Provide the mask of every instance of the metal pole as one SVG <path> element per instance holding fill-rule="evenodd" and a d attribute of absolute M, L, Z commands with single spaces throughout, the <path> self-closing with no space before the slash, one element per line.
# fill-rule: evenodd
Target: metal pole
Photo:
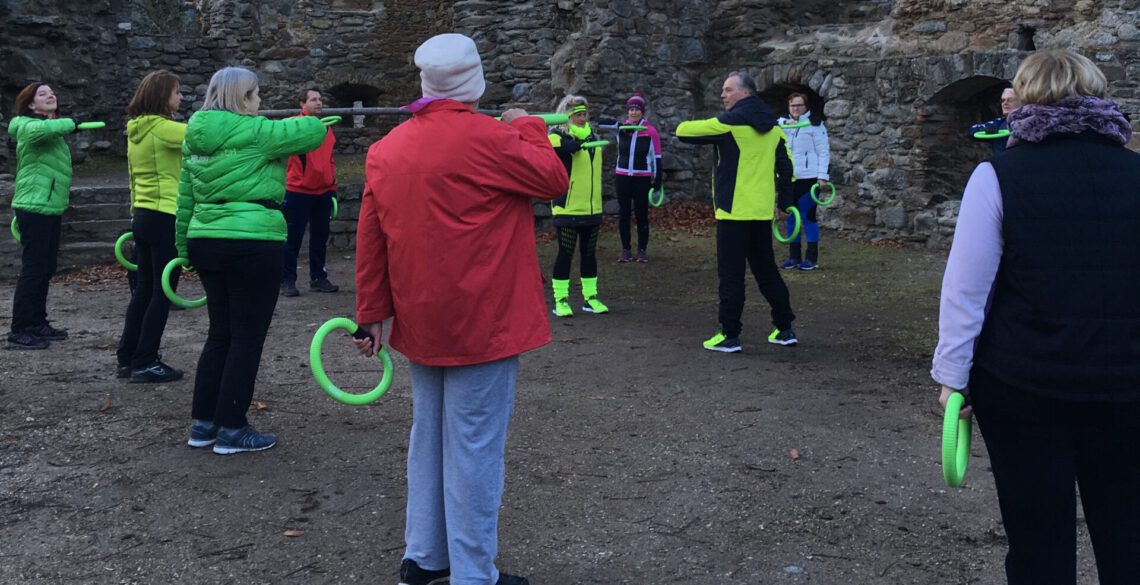
<path fill-rule="evenodd" d="M 410 116 L 411 112 L 401 107 L 369 107 L 357 108 L 323 108 L 321 116 L 330 116 L 335 115 L 342 116 L 381 115 Z M 273 118 L 294 116 L 299 113 L 299 109 L 283 109 L 279 110 L 260 110 L 257 115 Z M 478 113 L 497 117 L 502 115 L 503 110 L 492 110 L 478 109 Z"/>

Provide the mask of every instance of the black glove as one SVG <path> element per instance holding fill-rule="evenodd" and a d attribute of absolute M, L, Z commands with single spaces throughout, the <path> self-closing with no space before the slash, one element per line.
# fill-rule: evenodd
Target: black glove
<path fill-rule="evenodd" d="M 663 177 L 663 173 L 662 168 L 658 167 L 655 172 L 652 183 L 652 189 L 656 190 L 660 190 L 662 185 Z"/>
<path fill-rule="evenodd" d="M 618 126 L 618 120 L 611 118 L 598 118 L 597 121 L 600 126 Z"/>
<path fill-rule="evenodd" d="M 90 121 L 89 118 L 80 116 L 72 116 L 68 117 L 74 122 L 75 127 L 72 132 L 79 132 L 79 125 L 86 121 Z"/>
<path fill-rule="evenodd" d="M 583 143 L 581 140 L 570 137 L 563 137 L 560 149 L 561 152 L 568 154 L 574 153 L 580 151 Z"/>

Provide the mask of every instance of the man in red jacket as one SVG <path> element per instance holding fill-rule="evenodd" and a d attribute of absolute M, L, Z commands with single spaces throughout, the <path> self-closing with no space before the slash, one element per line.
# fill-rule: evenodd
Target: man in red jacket
<path fill-rule="evenodd" d="M 282 204 L 288 227 L 281 292 L 283 296 L 294 297 L 300 294 L 296 287 L 298 255 L 307 226 L 309 230 L 309 267 L 310 291 L 334 293 L 340 288 L 328 280 L 326 266 L 326 254 L 332 208 L 337 186 L 333 156 L 335 137 L 330 126 L 322 146 L 308 153 L 290 157 L 287 165 L 286 194 Z M 315 88 L 309 88 L 300 93 L 301 116 L 319 116 L 323 108 L 321 92 Z"/>
<path fill-rule="evenodd" d="M 505 111 L 501 122 L 474 112 L 485 87 L 481 62 L 473 40 L 462 35 L 446 34 L 431 38 L 417 49 L 414 62 L 421 70 L 423 98 L 407 107 L 414 115 L 369 149 L 357 237 L 357 322 L 375 339 L 358 341 L 361 352 L 369 356 L 379 349 L 382 321 L 392 318 L 390 345 L 410 359 L 414 420 L 409 443 L 406 548 L 400 571 L 401 584 L 426 585 L 446 580 L 467 585 L 526 585 L 528 580 L 496 570 L 498 518 L 503 489 L 506 433 L 513 408 L 519 354 L 547 344 L 551 337 L 535 247 L 532 197 L 550 201 L 568 191 L 568 176 L 549 142 L 544 122 L 517 109 Z"/>

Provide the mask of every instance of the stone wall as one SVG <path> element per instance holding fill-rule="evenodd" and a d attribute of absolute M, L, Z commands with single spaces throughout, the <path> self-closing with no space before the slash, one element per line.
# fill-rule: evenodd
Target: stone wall
<path fill-rule="evenodd" d="M 671 136 L 679 121 L 718 114 L 720 85 L 726 71 L 747 67 L 761 83 L 762 97 L 780 112 L 790 91 L 805 91 L 826 115 L 833 146 L 832 176 L 840 191 L 839 202 L 821 214 L 824 224 L 872 238 L 897 238 L 944 247 L 953 231 L 961 189 L 973 166 L 987 155 L 987 146 L 969 142 L 962 131 L 971 123 L 997 115 L 997 94 L 1027 53 L 1019 48 L 1030 38 L 1038 48 L 1073 47 L 1095 59 L 1112 82 L 1111 96 L 1130 112 L 1140 112 L 1140 14 L 1133 0 L 526 0 L 428 0 L 413 2 L 394 0 L 150 0 L 95 0 L 77 5 L 65 0 L 12 0 L 0 5 L 6 37 L 0 56 L 8 65 L 0 71 L 0 112 L 9 117 L 15 91 L 31 78 L 52 82 L 67 110 L 107 120 L 108 131 L 75 136 L 76 160 L 94 149 L 122 153 L 123 110 L 138 79 L 152 68 L 168 67 L 182 76 L 188 92 L 183 115 L 198 107 L 210 74 L 223 65 L 241 65 L 255 70 L 261 78 L 264 108 L 294 108 L 298 89 L 311 85 L 323 87 L 328 106 L 405 104 L 418 96 L 418 75 L 411 58 L 416 46 L 430 35 L 454 30 L 474 37 L 483 56 L 488 85 L 482 107 L 550 110 L 565 92 L 589 97 L 596 114 L 618 116 L 632 91 L 641 91 L 651 102 L 650 116 L 664 137 L 666 179 L 671 197 L 707 199 L 711 149 L 685 147 Z M 399 120 L 368 116 L 363 128 L 338 127 L 338 150 L 359 153 Z M 11 150 L 0 148 L 0 173 L 12 169 Z"/>

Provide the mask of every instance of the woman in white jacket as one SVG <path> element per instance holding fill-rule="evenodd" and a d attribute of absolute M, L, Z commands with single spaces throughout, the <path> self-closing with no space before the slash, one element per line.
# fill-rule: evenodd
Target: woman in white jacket
<path fill-rule="evenodd" d="M 810 188 L 818 183 L 817 197 L 825 196 L 823 191 L 829 180 L 828 170 L 830 159 L 828 133 L 819 116 L 813 116 L 807 107 L 808 97 L 801 93 L 792 93 L 788 99 L 788 116 L 779 119 L 779 123 L 783 126 L 791 147 L 795 178 L 793 190 L 802 219 L 801 236 L 791 243 L 788 260 L 781 264 L 782 269 L 812 270 L 818 267 L 819 226 L 817 220 L 817 206 L 810 196 Z M 788 217 L 788 232 L 794 228 L 794 218 Z M 802 252 L 801 237 L 807 242 L 806 257 Z M 807 125 L 797 127 L 802 122 Z"/>

